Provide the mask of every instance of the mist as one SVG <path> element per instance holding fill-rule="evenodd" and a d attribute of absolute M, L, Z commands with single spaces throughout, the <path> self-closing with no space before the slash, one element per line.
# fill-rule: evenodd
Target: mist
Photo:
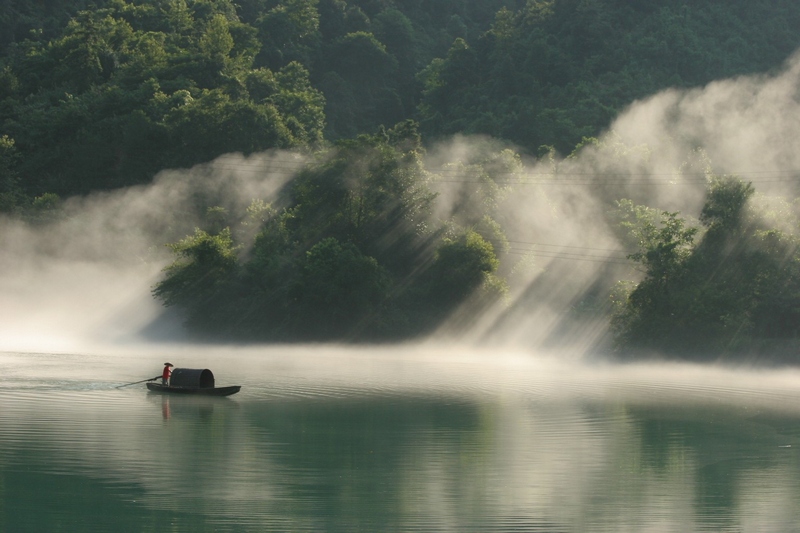
<path fill-rule="evenodd" d="M 670 89 L 631 104 L 594 143 L 587 143 L 568 156 L 558 155 L 525 161 L 508 179 L 509 190 L 498 211 L 514 253 L 522 254 L 524 267 L 515 272 L 508 301 L 484 314 L 469 330 L 470 341 L 490 345 L 547 347 L 571 354 L 607 351 L 610 339 L 607 320 L 580 317 L 585 306 L 608 305 L 608 290 L 619 280 L 639 281 L 642 274 L 625 257 L 633 251 L 618 230 L 607 223 L 618 199 L 625 199 L 660 210 L 680 212 L 683 218 L 696 221 L 704 202 L 710 175 L 736 175 L 751 183 L 757 192 L 751 206 L 757 216 L 767 216 L 766 210 L 780 204 L 780 216 L 771 215 L 771 223 L 790 234 L 796 234 L 797 211 L 791 204 L 796 197 L 800 153 L 796 150 L 800 86 L 800 55 L 795 54 L 778 74 L 736 77 L 687 90 Z M 480 154 L 487 140 L 456 137 L 430 151 L 436 168 Z M 440 188 L 443 212 L 456 213 L 469 188 L 476 188 L 465 173 L 458 181 L 450 171 L 445 186 Z M 452 331 L 462 339 L 457 312 L 441 331 Z"/>
<path fill-rule="evenodd" d="M 247 157 L 237 154 L 225 155 L 208 164 L 189 169 L 163 171 L 148 185 L 66 199 L 49 221 L 27 224 L 17 220 L 0 219 L 0 343 L 1 350 L 60 351 L 88 350 L 93 347 L 154 341 L 169 342 L 185 340 L 180 318 L 168 312 L 150 294 L 164 267 L 174 259 L 166 244 L 177 241 L 209 222 L 208 206 L 218 207 L 231 216 L 245 218 L 247 207 L 256 199 L 269 203 L 304 162 L 297 154 L 273 151 Z M 240 231 L 258 231 L 253 225 L 238 224 Z"/>
<path fill-rule="evenodd" d="M 795 197 L 800 155 L 795 145 L 800 129 L 797 119 L 800 89 L 800 56 L 795 55 L 779 73 L 720 80 L 703 87 L 686 90 L 670 89 L 631 104 L 594 143 L 586 144 L 571 155 L 554 153 L 536 158 L 513 155 L 534 151 L 510 146 L 507 181 L 498 183 L 496 213 L 508 237 L 510 263 L 504 273 L 511 287 L 507 299 L 478 316 L 459 310 L 427 341 L 459 340 L 463 344 L 531 350 L 558 350 L 578 355 L 604 350 L 609 341 L 607 320 L 581 316 L 582 308 L 602 306 L 610 287 L 619 280 L 637 281 L 641 275 L 629 260 L 623 237 L 607 220 L 616 200 L 624 198 L 661 210 L 678 211 L 687 218 L 699 216 L 709 173 L 739 175 L 763 197 Z M 247 207 L 255 200 L 272 203 L 305 161 L 295 153 L 273 151 L 247 157 L 234 153 L 191 169 L 161 171 L 151 184 L 65 200 L 51 220 L 32 224 L 0 218 L 0 350 L 47 351 L 77 351 L 106 346 L 185 341 L 180 318 L 152 298 L 150 291 L 173 256 L 164 244 L 177 241 L 209 221 L 208 206 L 219 206 L 227 221 L 235 221 L 245 243 L 258 228 L 246 222 Z M 438 194 L 433 216 L 441 220 L 459 218 L 467 222 L 478 216 L 472 205 L 480 188 L 469 168 L 485 154 L 504 148 L 501 142 L 480 137 L 455 136 L 427 149 L 426 164 L 432 175 L 431 189 Z"/>

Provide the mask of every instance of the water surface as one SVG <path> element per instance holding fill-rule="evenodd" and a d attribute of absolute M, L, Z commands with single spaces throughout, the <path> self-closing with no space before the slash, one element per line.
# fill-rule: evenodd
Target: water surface
<path fill-rule="evenodd" d="M 12 532 L 69 531 L 339 531 L 568 532 L 673 531 L 800 531 L 800 373 L 795 370 L 755 370 L 691 365 L 621 365 L 579 362 L 538 356 L 424 348 L 386 350 L 278 347 L 258 349 L 175 349 L 79 354 L 0 353 L 0 530 Z M 229 398 L 174 397 L 147 392 L 143 384 L 119 388 L 120 384 L 156 376 L 167 359 L 180 367 L 213 369 L 218 385 L 243 384 L 242 392 Z"/>

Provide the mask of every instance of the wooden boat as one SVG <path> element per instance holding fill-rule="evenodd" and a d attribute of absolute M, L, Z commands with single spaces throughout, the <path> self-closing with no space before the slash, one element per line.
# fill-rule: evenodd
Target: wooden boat
<path fill-rule="evenodd" d="M 234 394 L 240 391 L 241 386 L 236 386 L 216 387 L 213 373 L 207 369 L 195 369 L 175 368 L 172 372 L 169 387 L 158 383 L 148 382 L 146 385 L 149 391 L 164 393 L 189 394 L 213 396 L 226 396 Z"/>
<path fill-rule="evenodd" d="M 227 396 L 240 392 L 241 386 L 212 387 L 208 388 L 167 386 L 160 384 L 148 382 L 147 387 L 149 391 L 164 393 L 187 394 L 205 395 L 212 396 Z"/>

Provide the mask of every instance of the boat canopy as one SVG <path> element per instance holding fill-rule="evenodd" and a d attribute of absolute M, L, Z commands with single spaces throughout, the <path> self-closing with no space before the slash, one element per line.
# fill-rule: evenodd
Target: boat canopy
<path fill-rule="evenodd" d="M 170 380 L 170 387 L 201 388 L 215 388 L 215 381 L 213 373 L 208 369 L 173 368 Z"/>

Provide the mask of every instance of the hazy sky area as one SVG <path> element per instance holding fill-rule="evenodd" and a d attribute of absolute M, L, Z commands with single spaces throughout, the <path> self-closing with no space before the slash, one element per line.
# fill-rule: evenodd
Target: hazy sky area
<path fill-rule="evenodd" d="M 517 269 L 508 302 L 487 312 L 464 339 L 468 343 L 485 342 L 528 349 L 563 344 L 578 352 L 594 344 L 607 333 L 603 323 L 575 328 L 564 322 L 566 310 L 574 308 L 595 284 L 608 285 L 619 279 L 636 279 L 637 271 L 625 261 L 625 249 L 604 218 L 617 198 L 631 198 L 637 203 L 696 217 L 704 200 L 706 166 L 718 174 L 736 174 L 753 183 L 758 194 L 796 197 L 794 180 L 800 171 L 798 100 L 800 93 L 800 56 L 794 56 L 778 74 L 720 80 L 693 90 L 667 90 L 633 104 L 612 123 L 598 146 L 585 147 L 574 157 L 529 161 L 508 179 L 513 189 L 501 199 L 505 226 L 513 254 L 534 253 L 526 268 Z M 190 170 L 164 170 L 149 185 L 65 200 L 63 221 L 31 227 L 0 219 L 0 350 L 77 350 L 99 345 L 134 343 L 163 310 L 160 303 L 153 300 L 149 292 L 171 257 L 165 245 L 191 233 L 205 213 L 195 206 L 208 197 L 241 219 L 253 198 L 270 201 L 303 162 L 297 157 L 280 151 L 250 156 L 229 155 Z M 428 150 L 429 169 L 446 168 L 456 160 L 467 161 L 488 141 L 482 138 L 456 137 Z M 435 212 L 443 218 L 458 211 L 474 184 L 452 172 L 431 188 L 440 194 Z M 172 319 L 151 330 L 158 339 L 170 334 L 180 339 L 179 320 Z M 461 320 L 457 312 L 441 330 L 443 335 Z M 794 212 L 783 218 L 792 226 Z"/>

